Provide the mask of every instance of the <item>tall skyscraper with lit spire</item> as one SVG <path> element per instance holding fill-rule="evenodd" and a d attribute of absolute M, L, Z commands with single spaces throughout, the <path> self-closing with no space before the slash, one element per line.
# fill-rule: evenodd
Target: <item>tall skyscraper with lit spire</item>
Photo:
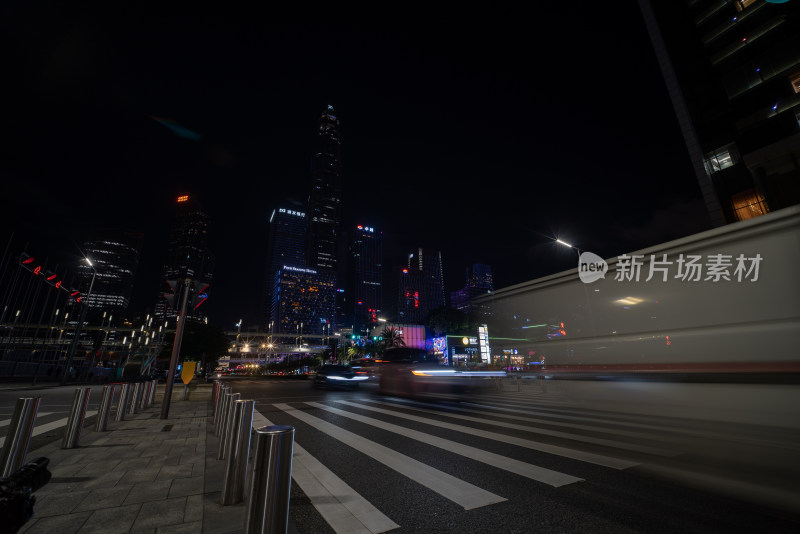
<path fill-rule="evenodd" d="M 316 144 L 311 163 L 312 180 L 307 213 L 308 217 L 307 250 L 307 266 L 324 270 L 337 271 L 338 241 L 340 229 L 341 209 L 341 138 L 338 119 L 335 114 L 333 106 L 328 105 L 318 124 Z"/>

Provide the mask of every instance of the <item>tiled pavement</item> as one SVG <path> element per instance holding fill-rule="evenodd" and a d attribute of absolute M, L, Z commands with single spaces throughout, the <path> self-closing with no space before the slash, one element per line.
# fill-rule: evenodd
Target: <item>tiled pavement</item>
<path fill-rule="evenodd" d="M 61 450 L 59 441 L 28 453 L 27 460 L 42 456 L 50 458 L 51 481 L 35 493 L 34 516 L 19 530 L 30 534 L 147 533 L 235 533 L 243 531 L 246 504 L 222 507 L 219 503 L 223 474 L 223 460 L 216 460 L 217 439 L 214 435 L 211 399 L 212 384 L 200 384 L 192 389 L 186 401 L 181 400 L 183 388 L 176 384 L 167 420 L 160 419 L 163 384 L 158 387 L 155 404 L 137 414 L 125 414 L 125 421 L 116 422 L 112 411 L 106 432 L 94 432 L 94 425 L 84 427 L 79 448 Z"/>

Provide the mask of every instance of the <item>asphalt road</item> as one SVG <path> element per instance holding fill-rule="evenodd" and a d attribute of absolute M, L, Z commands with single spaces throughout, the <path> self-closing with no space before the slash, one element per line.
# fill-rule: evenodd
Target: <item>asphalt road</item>
<path fill-rule="evenodd" d="M 373 385 L 363 385 L 358 391 L 313 389 L 309 381 L 231 378 L 224 380 L 246 399 L 255 399 L 258 420 L 296 427 L 291 516 L 301 533 L 343 532 L 354 531 L 345 522 L 349 500 L 351 509 L 368 508 L 373 532 L 612 532 L 796 532 L 800 526 L 800 495 L 795 482 L 800 474 L 800 432 L 795 428 L 704 418 L 706 411 L 675 417 L 675 406 L 631 406 L 630 410 L 609 409 L 599 400 L 615 398 L 608 386 L 591 384 L 588 397 L 575 394 L 574 384 L 528 382 L 517 391 L 512 387 L 459 399 L 417 401 L 378 395 Z M 698 389 L 705 406 L 715 390 Z M 328 494 L 314 483 L 337 489 Z"/>

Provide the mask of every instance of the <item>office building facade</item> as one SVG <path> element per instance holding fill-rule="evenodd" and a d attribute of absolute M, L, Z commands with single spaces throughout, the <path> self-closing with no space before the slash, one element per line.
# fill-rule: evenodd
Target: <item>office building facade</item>
<path fill-rule="evenodd" d="M 429 249 L 420 248 L 408 255 L 408 266 L 403 268 L 399 274 L 398 321 L 408 323 L 420 323 L 425 321 L 432 310 L 445 306 L 444 277 L 441 252 Z"/>
<path fill-rule="evenodd" d="M 354 333 L 365 335 L 378 324 L 382 311 L 382 296 L 383 292 L 382 279 L 383 270 L 382 259 L 382 233 L 371 226 L 358 225 L 353 234 L 350 257 L 351 263 L 352 282 L 349 286 L 353 295 L 353 325 Z"/>
<path fill-rule="evenodd" d="M 291 265 L 305 268 L 307 220 L 305 211 L 287 207 L 280 207 L 273 210 L 269 220 L 269 234 L 267 255 L 268 259 L 265 277 L 264 300 L 264 313 L 261 324 L 268 327 L 271 321 L 272 295 L 276 273 L 285 265 Z"/>
<path fill-rule="evenodd" d="M 175 213 L 169 237 L 167 257 L 162 270 L 162 280 L 182 280 L 187 278 L 207 284 L 212 284 L 215 258 L 208 248 L 208 234 L 209 218 L 193 196 L 181 193 L 176 200 Z M 179 310 L 169 307 L 162 295 L 170 289 L 164 282 L 156 304 L 154 314 L 157 320 L 175 320 Z M 208 303 L 203 306 L 187 310 L 187 320 L 205 321 Z"/>
<path fill-rule="evenodd" d="M 91 294 L 86 295 L 85 302 L 93 315 L 104 312 L 117 318 L 120 323 L 124 319 L 129 307 L 135 278 L 139 263 L 144 235 L 138 232 L 116 229 L 101 229 L 93 232 L 92 236 L 83 243 L 82 253 L 93 263 L 91 267 L 83 262 L 79 264 L 78 268 L 81 287 L 88 288 L 94 275 Z"/>
<path fill-rule="evenodd" d="M 661 1 L 639 0 L 641 11 L 665 80 L 713 226 L 754 218 L 774 210 L 800 203 L 800 3 L 762 0 L 693 0 Z"/>
<path fill-rule="evenodd" d="M 316 141 L 316 147 L 312 157 L 311 168 L 312 180 L 307 212 L 308 220 L 307 259 L 306 264 L 310 268 L 337 271 L 339 251 L 339 237 L 341 214 L 341 176 L 342 172 L 340 124 L 333 107 L 329 105 L 319 120 Z"/>
<path fill-rule="evenodd" d="M 272 320 L 272 332 L 280 339 L 289 339 L 300 334 L 331 335 L 335 332 L 333 324 L 336 310 L 335 297 L 336 293 L 335 274 L 330 271 L 297 266 L 283 265 L 275 274 L 271 312 Z"/>

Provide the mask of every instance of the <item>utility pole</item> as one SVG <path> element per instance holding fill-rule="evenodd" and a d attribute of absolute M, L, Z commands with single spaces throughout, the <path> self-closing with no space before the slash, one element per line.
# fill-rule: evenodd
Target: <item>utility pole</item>
<path fill-rule="evenodd" d="M 160 419 L 167 419 L 168 417 L 173 386 L 174 378 L 177 366 L 186 317 L 187 302 L 190 289 L 192 286 L 192 280 L 187 278 L 183 282 L 182 286 L 179 286 L 180 303 L 173 347 L 169 368 L 166 378 L 165 388 Z"/>

